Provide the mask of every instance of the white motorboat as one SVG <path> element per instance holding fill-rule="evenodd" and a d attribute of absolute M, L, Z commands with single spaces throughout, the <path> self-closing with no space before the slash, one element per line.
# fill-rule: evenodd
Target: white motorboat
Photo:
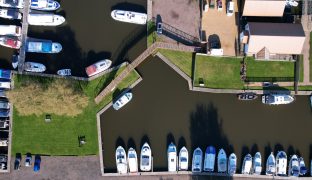
<path fill-rule="evenodd" d="M 2 36 L 1 38 L 0 36 L 0 45 L 4 46 L 9 48 L 18 49 L 21 47 L 21 41 L 16 38 L 14 38 L 6 36 Z"/>
<path fill-rule="evenodd" d="M 46 68 L 43 64 L 34 62 L 25 62 L 24 65 L 24 70 L 30 72 L 43 72 L 47 69 Z"/>
<path fill-rule="evenodd" d="M 203 154 L 201 149 L 199 147 L 195 149 L 193 153 L 192 166 L 192 172 L 194 173 L 198 173 L 202 172 L 202 158 Z"/>
<path fill-rule="evenodd" d="M 129 148 L 128 153 L 128 159 L 129 171 L 130 173 L 134 173 L 138 172 L 138 163 L 137 154 L 134 148 Z"/>
<path fill-rule="evenodd" d="M 0 9 L 0 17 L 3 18 L 8 19 L 12 19 L 10 20 L 15 19 L 20 20 L 22 18 L 22 14 L 20 13 L 18 9 L 5 8 L 1 8 L 3 9 Z"/>
<path fill-rule="evenodd" d="M 306 169 L 305 163 L 303 157 L 300 157 L 299 160 L 299 174 L 300 176 L 304 176 L 307 172 L 307 167 Z"/>
<path fill-rule="evenodd" d="M 59 53 L 62 49 L 62 45 L 60 43 L 49 41 L 51 40 L 38 39 L 32 38 L 28 38 L 28 40 L 26 42 L 26 49 L 25 47 L 26 52 L 39 53 Z"/>
<path fill-rule="evenodd" d="M 252 173 L 251 169 L 252 171 L 252 156 L 249 154 L 247 154 L 244 158 L 242 168 L 242 172 L 240 173 L 245 174 L 250 174 Z"/>
<path fill-rule="evenodd" d="M 23 8 L 23 0 L 0 0 L 0 6 L 3 7 L 18 8 Z"/>
<path fill-rule="evenodd" d="M 61 76 L 71 76 L 71 69 L 61 69 L 57 71 L 57 74 Z"/>
<path fill-rule="evenodd" d="M 57 26 L 63 24 L 65 22 L 65 18 L 63 16 L 52 14 L 33 13 L 29 13 L 28 17 L 28 21 L 29 25 L 47 26 Z"/>
<path fill-rule="evenodd" d="M 131 102 L 131 100 L 133 96 L 131 92 L 126 92 L 128 93 L 125 93 L 119 98 L 115 101 L 114 100 L 113 107 L 115 110 L 118 110 L 128 103 L 130 100 Z"/>
<path fill-rule="evenodd" d="M 208 146 L 206 149 L 205 154 L 204 165 L 204 169 L 203 169 L 204 171 L 213 172 L 214 170 L 215 163 L 216 151 L 214 146 Z"/>
<path fill-rule="evenodd" d="M 112 18 L 118 21 L 120 21 L 130 23 L 139 24 L 143 25 L 146 24 L 147 20 L 147 14 L 143 13 L 134 12 L 130 11 L 118 10 L 113 10 L 111 13 Z"/>
<path fill-rule="evenodd" d="M 115 155 L 116 159 L 117 173 L 124 174 L 126 174 L 128 170 L 127 167 L 128 167 L 127 164 L 127 160 L 126 153 L 123 147 L 122 146 L 118 146 L 116 150 L 116 154 Z"/>
<path fill-rule="evenodd" d="M 173 143 L 172 141 L 168 147 L 167 151 L 168 163 L 168 170 L 169 172 L 173 172 L 177 171 L 177 152 L 176 147 Z"/>
<path fill-rule="evenodd" d="M 261 174 L 262 170 L 262 162 L 261 153 L 259 152 L 257 152 L 254 157 L 253 160 L 253 168 L 254 174 L 259 175 Z"/>
<path fill-rule="evenodd" d="M 228 174 L 232 176 L 233 175 L 236 173 L 237 165 L 237 158 L 235 154 L 233 153 L 231 153 L 229 157 L 228 164 Z"/>
<path fill-rule="evenodd" d="M 108 59 L 103 59 L 105 60 L 101 60 L 85 68 L 86 72 L 89 77 L 97 74 L 102 72 L 106 70 L 111 66 L 112 62 L 112 61 Z"/>
<path fill-rule="evenodd" d="M 151 171 L 152 165 L 152 160 L 151 149 L 148 143 L 146 141 L 142 147 L 141 151 L 140 162 L 140 167 L 141 171 Z"/>
<path fill-rule="evenodd" d="M 299 161 L 297 155 L 292 155 L 292 156 L 289 162 L 288 176 L 300 177 L 299 176 Z"/>
<path fill-rule="evenodd" d="M 21 36 L 21 28 L 20 26 L 10 25 L 0 25 L 0 35 L 15 36 Z"/>
<path fill-rule="evenodd" d="M 60 8 L 60 4 L 56 1 L 52 0 L 31 0 L 30 8 L 34 10 L 51 11 L 58 10 L 56 9 Z"/>
<path fill-rule="evenodd" d="M 271 151 L 271 153 L 267 159 L 266 164 L 266 175 L 272 175 L 274 176 L 276 172 L 276 161 L 273 153 Z"/>
<path fill-rule="evenodd" d="M 286 175 L 287 169 L 287 156 L 285 152 L 284 151 L 280 151 L 277 153 L 276 160 L 276 174 L 279 176 L 286 176 L 287 174 Z"/>
<path fill-rule="evenodd" d="M 187 171 L 188 169 L 188 159 L 189 159 L 188 155 L 188 151 L 185 146 L 183 146 L 180 151 L 179 154 L 179 163 L 178 161 L 179 167 L 179 171 Z"/>
<path fill-rule="evenodd" d="M 227 171 L 227 156 L 225 151 L 223 150 L 225 149 L 220 149 L 218 153 L 217 162 L 218 172 L 221 173 L 226 173 Z"/>
<path fill-rule="evenodd" d="M 297 1 L 293 0 L 286 0 L 286 5 L 289 6 L 297 7 L 299 3 Z"/>
<path fill-rule="evenodd" d="M 274 105 L 289 104 L 293 102 L 295 100 L 293 96 L 285 94 L 266 94 L 268 95 L 263 95 L 262 98 L 262 102 L 263 104 Z"/>

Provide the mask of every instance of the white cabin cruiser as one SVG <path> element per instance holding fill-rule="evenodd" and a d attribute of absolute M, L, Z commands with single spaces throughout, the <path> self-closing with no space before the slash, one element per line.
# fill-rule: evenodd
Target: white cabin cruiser
<path fill-rule="evenodd" d="M 12 19 L 10 20 L 15 19 L 20 20 L 22 18 L 22 14 L 20 13 L 18 9 L 7 8 L 4 8 L 0 9 L 0 17 L 3 18 L 8 19 Z"/>
<path fill-rule="evenodd" d="M 63 24 L 65 22 L 65 18 L 63 16 L 52 14 L 33 13 L 29 13 L 28 17 L 28 21 L 29 25 L 47 26 L 57 26 Z"/>
<path fill-rule="evenodd" d="M 260 175 L 262 171 L 262 162 L 261 153 L 259 152 L 257 152 L 254 157 L 253 160 L 253 168 L 254 174 Z"/>
<path fill-rule="evenodd" d="M 194 173 L 198 173 L 202 172 L 202 158 L 203 154 L 201 149 L 199 147 L 195 149 L 193 153 L 192 168 L 192 172 Z"/>
<path fill-rule="evenodd" d="M 204 162 L 204 166 L 203 170 L 206 171 L 210 172 L 214 172 L 215 161 L 216 155 L 216 150 L 214 146 L 209 146 L 206 148 Z"/>
<path fill-rule="evenodd" d="M 23 8 L 23 0 L 0 0 L 0 6 L 3 7 L 18 8 Z"/>
<path fill-rule="evenodd" d="M 233 175 L 236 173 L 237 165 L 237 158 L 235 154 L 233 153 L 231 153 L 228 160 L 228 174 L 232 176 Z"/>
<path fill-rule="evenodd" d="M 131 102 L 131 100 L 133 96 L 131 92 L 126 92 L 128 93 L 123 94 L 120 98 L 115 101 L 114 100 L 113 107 L 115 110 L 118 110 L 128 103 L 130 100 Z"/>
<path fill-rule="evenodd" d="M 247 154 L 244 158 L 242 168 L 242 172 L 240 173 L 245 174 L 251 174 L 252 170 L 251 172 L 252 168 L 252 156 L 249 154 Z"/>
<path fill-rule="evenodd" d="M 299 177 L 299 160 L 297 155 L 292 155 L 292 156 L 289 162 L 288 176 Z"/>
<path fill-rule="evenodd" d="M 130 148 L 128 151 L 128 159 L 129 171 L 130 173 L 134 173 L 138 172 L 138 163 L 137 154 L 134 148 Z"/>
<path fill-rule="evenodd" d="M 0 35 L 9 36 L 21 36 L 21 28 L 20 26 L 10 25 L 0 25 Z"/>
<path fill-rule="evenodd" d="M 34 10 L 51 11 L 58 10 L 56 9 L 60 8 L 60 4 L 56 1 L 52 0 L 31 0 L 30 8 Z"/>
<path fill-rule="evenodd" d="M 26 52 L 41 53 L 59 53 L 62 49 L 62 45 L 60 44 L 61 43 L 53 42 L 49 40 L 40 39 L 28 38 L 28 40 L 26 42 L 26 49 L 25 47 Z"/>
<path fill-rule="evenodd" d="M 118 10 L 113 10 L 111 13 L 112 18 L 118 21 L 120 21 L 130 23 L 139 24 L 143 25 L 146 24 L 147 20 L 147 14 L 143 13 L 134 12 L 130 11 Z"/>
<path fill-rule="evenodd" d="M 226 173 L 227 171 L 227 156 L 224 150 L 225 149 L 220 149 L 218 153 L 217 162 L 218 172 L 221 173 Z"/>
<path fill-rule="evenodd" d="M 283 151 L 279 151 L 276 157 L 276 175 L 281 176 L 286 176 L 287 174 L 286 175 L 287 169 L 287 156 L 285 152 Z"/>
<path fill-rule="evenodd" d="M 24 70 L 30 72 L 43 72 L 47 69 L 46 68 L 43 64 L 34 62 L 25 62 L 24 65 Z"/>
<path fill-rule="evenodd" d="M 177 171 L 177 153 L 176 146 L 172 143 L 174 142 L 171 142 L 168 147 L 167 151 L 168 163 L 168 170 L 169 172 L 173 172 Z"/>
<path fill-rule="evenodd" d="M 295 100 L 293 96 L 285 94 L 266 94 L 268 95 L 263 95 L 262 98 L 262 103 L 265 104 L 272 105 L 289 104 L 293 102 Z"/>
<path fill-rule="evenodd" d="M 140 167 L 141 171 L 151 171 L 152 167 L 152 160 L 151 149 L 148 143 L 146 143 L 148 142 L 144 143 L 141 150 L 140 163 Z"/>
<path fill-rule="evenodd" d="M 126 153 L 123 147 L 122 146 L 118 146 L 116 150 L 116 155 L 115 153 L 116 160 L 117 172 L 121 174 L 126 174 L 128 170 L 127 167 L 128 167 L 127 164 L 127 160 Z"/>
<path fill-rule="evenodd" d="M 276 172 L 276 161 L 273 153 L 271 151 L 271 153 L 267 159 L 266 164 L 266 175 L 272 175 L 274 176 Z"/>
<path fill-rule="evenodd" d="M 61 76 L 71 76 L 71 69 L 61 69 L 57 71 L 57 74 Z"/>
<path fill-rule="evenodd" d="M 188 169 L 188 151 L 185 146 L 183 146 L 180 151 L 179 154 L 179 160 L 178 164 L 179 168 L 179 171 L 187 171 Z"/>
<path fill-rule="evenodd" d="M 97 62 L 85 68 L 86 72 L 89 77 L 97 74 L 102 72 L 106 70 L 111 66 L 112 62 L 112 61 L 108 59 L 104 59 L 104 60 L 97 61 Z"/>

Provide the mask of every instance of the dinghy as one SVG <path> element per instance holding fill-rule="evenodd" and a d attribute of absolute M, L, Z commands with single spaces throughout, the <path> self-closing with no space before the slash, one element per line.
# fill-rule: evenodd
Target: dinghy
<path fill-rule="evenodd" d="M 4 8 L 0 9 L 0 17 L 2 18 L 14 20 L 14 19 L 19 20 L 22 18 L 22 14 L 20 13 L 18 9 L 7 8 Z"/>
<path fill-rule="evenodd" d="M 242 172 L 240 173 L 245 174 L 251 174 L 252 166 L 252 156 L 249 154 L 247 154 L 244 158 L 242 168 Z"/>
<path fill-rule="evenodd" d="M 199 147 L 195 149 L 193 153 L 192 168 L 192 172 L 194 173 L 198 173 L 202 172 L 202 158 L 203 154 L 201 149 Z"/>
<path fill-rule="evenodd" d="M 177 152 L 176 147 L 173 143 L 172 141 L 168 147 L 167 151 L 168 163 L 168 170 L 169 172 L 173 172 L 177 171 Z"/>
<path fill-rule="evenodd" d="M 52 0 L 31 0 L 30 8 L 34 10 L 51 11 L 58 10 L 56 9 L 60 8 L 60 4 L 56 1 Z"/>
<path fill-rule="evenodd" d="M 71 76 L 71 69 L 61 69 L 57 71 L 57 74 L 61 76 Z"/>
<path fill-rule="evenodd" d="M 152 165 L 152 160 L 151 149 L 148 143 L 146 143 L 148 142 L 144 143 L 141 150 L 140 163 L 140 167 L 141 171 L 151 171 Z"/>
<path fill-rule="evenodd" d="M 111 17 L 115 20 L 124 22 L 138 24 L 142 25 L 146 24 L 147 20 L 147 14 L 143 13 L 134 12 L 121 10 L 113 10 L 111 13 Z"/>
<path fill-rule="evenodd" d="M 236 173 L 237 165 L 237 158 L 235 154 L 233 153 L 231 153 L 229 157 L 228 164 L 228 174 L 231 176 L 235 174 Z"/>
<path fill-rule="evenodd" d="M 123 147 L 122 146 L 118 146 L 116 150 L 116 156 L 115 154 L 116 160 L 116 162 L 117 172 L 121 174 L 126 174 L 127 172 L 127 164 L 126 153 Z"/>
<path fill-rule="evenodd" d="M 179 154 L 179 171 L 187 171 L 188 169 L 188 151 L 185 146 L 183 146 L 180 151 Z"/>
<path fill-rule="evenodd" d="M 262 164 L 261 153 L 259 152 L 257 152 L 254 157 L 253 162 L 253 166 L 254 174 L 259 175 L 261 174 L 262 170 Z"/>
<path fill-rule="evenodd" d="M 47 69 L 46 68 L 43 64 L 34 62 L 25 62 L 24 65 L 24 70 L 30 72 L 39 72 L 37 73 L 43 72 Z"/>
<path fill-rule="evenodd" d="M 276 157 L 276 174 L 279 176 L 286 176 L 287 174 L 286 175 L 287 167 L 287 156 L 285 152 L 283 151 L 279 151 Z"/>
<path fill-rule="evenodd" d="M 111 66 L 112 62 L 111 60 L 105 59 L 103 60 L 101 60 L 85 68 L 86 72 L 89 77 L 97 74 L 102 72 L 106 70 Z"/>
<path fill-rule="evenodd" d="M 268 158 L 266 162 L 266 175 L 273 175 L 274 177 L 276 170 L 276 163 L 275 158 L 273 153 L 271 151 L 271 153 Z"/>
<path fill-rule="evenodd" d="M 216 151 L 214 146 L 208 146 L 206 149 L 205 153 L 204 166 L 204 171 L 213 172 L 214 170 L 215 163 Z"/>
<path fill-rule="evenodd" d="M 299 177 L 299 161 L 297 155 L 292 155 L 291 160 L 290 158 L 289 165 L 288 176 Z"/>
<path fill-rule="evenodd" d="M 225 149 L 220 149 L 218 153 L 217 162 L 218 172 L 221 173 L 226 173 L 227 169 L 227 156 L 224 150 Z"/>
<path fill-rule="evenodd" d="M 128 159 L 129 171 L 130 173 L 134 173 L 138 172 L 138 165 L 137 154 L 134 148 L 130 147 L 132 148 L 129 148 L 128 153 Z"/>
<path fill-rule="evenodd" d="M 299 174 L 300 176 L 304 176 L 307 172 L 307 167 L 306 169 L 305 163 L 303 157 L 300 157 L 299 160 Z"/>

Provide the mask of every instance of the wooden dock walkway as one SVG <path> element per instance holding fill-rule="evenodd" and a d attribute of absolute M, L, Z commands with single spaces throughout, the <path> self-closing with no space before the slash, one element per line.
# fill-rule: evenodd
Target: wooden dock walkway
<path fill-rule="evenodd" d="M 24 3 L 22 11 L 23 15 L 22 22 L 22 31 L 21 40 L 22 44 L 19 52 L 18 61 L 18 71 L 21 72 L 24 70 L 24 65 L 26 53 L 25 54 L 26 48 L 26 44 L 28 29 L 28 15 L 30 11 L 30 1 L 28 0 L 24 0 Z"/>
<path fill-rule="evenodd" d="M 196 51 L 198 48 L 199 47 L 181 45 L 179 44 L 165 43 L 161 42 L 157 42 L 153 44 L 142 53 L 133 61 L 127 66 L 123 72 L 122 72 L 102 91 L 101 92 L 95 99 L 95 101 L 97 104 L 119 84 L 125 77 L 148 57 L 152 54 L 158 49 L 167 49 L 179 51 L 196 52 Z"/>

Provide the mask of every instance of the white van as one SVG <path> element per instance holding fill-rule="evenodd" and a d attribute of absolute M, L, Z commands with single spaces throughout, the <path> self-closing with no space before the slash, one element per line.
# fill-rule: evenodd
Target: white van
<path fill-rule="evenodd" d="M 11 83 L 9 82 L 5 82 L 1 81 L 3 82 L 0 81 L 0 89 L 10 89 L 11 87 Z"/>
<path fill-rule="evenodd" d="M 18 36 L 21 36 L 21 28 L 20 26 L 10 25 L 0 25 L 0 35 Z"/>
<path fill-rule="evenodd" d="M 229 1 L 227 5 L 227 16 L 232 16 L 234 12 L 234 2 L 233 1 Z"/>

